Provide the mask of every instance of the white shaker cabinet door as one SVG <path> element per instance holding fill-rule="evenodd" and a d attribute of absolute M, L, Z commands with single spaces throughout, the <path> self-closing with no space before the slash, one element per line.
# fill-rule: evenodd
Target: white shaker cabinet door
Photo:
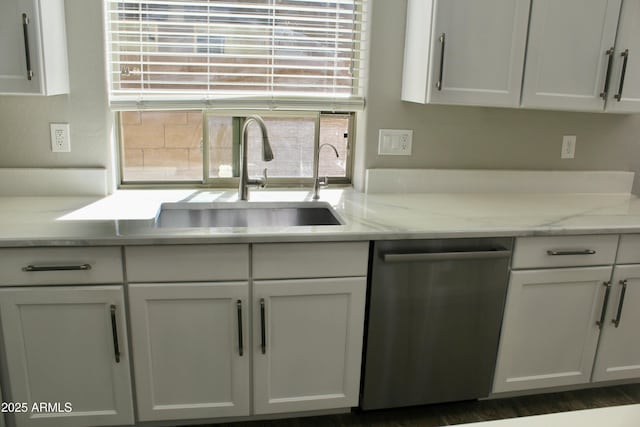
<path fill-rule="evenodd" d="M 640 341 L 637 328 L 640 324 L 640 265 L 615 266 L 612 284 L 612 290 L 606 314 L 606 320 L 602 332 L 593 374 L 593 382 L 636 378 L 640 378 Z"/>
<path fill-rule="evenodd" d="M 606 288 L 603 284 L 610 279 L 612 267 L 585 267 L 581 268 L 512 271 L 510 279 L 493 389 L 494 393 L 586 383 L 590 380 L 600 330 L 597 324 L 601 316 Z"/>
<path fill-rule="evenodd" d="M 434 2 L 426 0 L 410 0 L 408 4 L 402 99 L 413 102 L 447 104 L 496 106 L 509 106 L 514 107 L 519 105 L 528 23 L 530 0 L 486 0 L 480 1 L 458 0 L 442 0 Z"/>
<path fill-rule="evenodd" d="M 4 398 L 14 402 L 26 402 L 30 405 L 29 412 L 14 414 L 17 427 L 68 427 L 127 425 L 133 424 L 133 411 L 123 292 L 121 286 L 84 286 L 86 287 L 12 288 L 0 289 L 0 308 L 10 394 Z M 62 413 L 44 413 L 30 412 L 34 403 L 60 403 Z M 64 412 L 64 404 L 71 403 L 71 412 Z"/>
<path fill-rule="evenodd" d="M 605 102 L 609 59 L 615 55 L 613 51 L 620 10 L 621 0 L 533 0 L 532 3 L 523 90 L 522 106 L 526 107 L 586 111 L 604 111 Z M 613 91 L 613 85 L 609 85 L 609 91 Z"/>
<path fill-rule="evenodd" d="M 205 418 L 249 415 L 249 367 L 248 282 L 211 283 L 131 284 L 129 289 L 133 354 L 139 419 L 143 421 L 158 420 Z"/>
<path fill-rule="evenodd" d="M 366 277 L 354 277 L 352 278 L 258 281 L 254 282 L 254 306 L 253 310 L 254 326 L 254 414 L 316 410 L 357 406 L 358 402 L 362 350 Z"/>
<path fill-rule="evenodd" d="M 54 95 L 69 92 L 66 38 L 64 4 L 63 0 L 3 0 L 0 4 L 0 61 L 0 94 L 19 94 Z"/>
<path fill-rule="evenodd" d="M 622 7 L 618 29 L 613 69 L 611 77 L 611 86 L 606 108 L 607 112 L 634 113 L 640 112 L 640 1 L 624 1 Z"/>

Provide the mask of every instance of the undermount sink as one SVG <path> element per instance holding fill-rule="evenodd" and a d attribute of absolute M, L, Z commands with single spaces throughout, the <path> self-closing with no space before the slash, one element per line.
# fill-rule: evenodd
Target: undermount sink
<path fill-rule="evenodd" d="M 329 204 L 325 202 L 244 202 L 240 201 L 231 203 L 208 203 L 190 202 L 163 203 L 156 217 L 155 226 L 162 228 L 238 227 L 280 227 L 303 226 L 338 225 L 344 224 Z"/>

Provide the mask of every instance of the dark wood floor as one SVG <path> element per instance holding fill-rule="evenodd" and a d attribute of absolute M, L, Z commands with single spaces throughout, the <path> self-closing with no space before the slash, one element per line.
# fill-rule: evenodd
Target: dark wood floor
<path fill-rule="evenodd" d="M 400 409 L 363 412 L 356 412 L 348 414 L 266 421 L 241 422 L 228 424 L 219 424 L 215 426 L 244 427 L 325 427 L 334 426 L 391 427 L 410 426 L 431 427 L 517 417 L 592 408 L 640 403 L 640 384 L 628 385 L 513 398 L 482 401 L 472 401 L 432 405 Z"/>

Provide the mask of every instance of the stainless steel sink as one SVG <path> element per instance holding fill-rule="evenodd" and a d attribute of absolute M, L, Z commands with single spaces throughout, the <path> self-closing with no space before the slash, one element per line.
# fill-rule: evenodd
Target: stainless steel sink
<path fill-rule="evenodd" d="M 244 202 L 240 201 L 229 203 L 208 203 L 190 202 L 163 203 L 156 217 L 155 226 L 162 228 L 234 227 L 280 227 L 303 226 L 338 225 L 344 224 L 330 205 L 325 202 Z"/>

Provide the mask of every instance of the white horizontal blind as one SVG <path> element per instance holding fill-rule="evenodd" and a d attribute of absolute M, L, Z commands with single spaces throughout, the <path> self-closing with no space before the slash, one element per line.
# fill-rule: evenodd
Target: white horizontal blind
<path fill-rule="evenodd" d="M 224 1 L 202 0 L 106 0 L 107 55 L 111 104 L 114 109 L 248 108 L 338 110 L 357 110 L 363 108 L 364 64 L 366 58 L 365 21 L 367 0 L 246 0 Z"/>

